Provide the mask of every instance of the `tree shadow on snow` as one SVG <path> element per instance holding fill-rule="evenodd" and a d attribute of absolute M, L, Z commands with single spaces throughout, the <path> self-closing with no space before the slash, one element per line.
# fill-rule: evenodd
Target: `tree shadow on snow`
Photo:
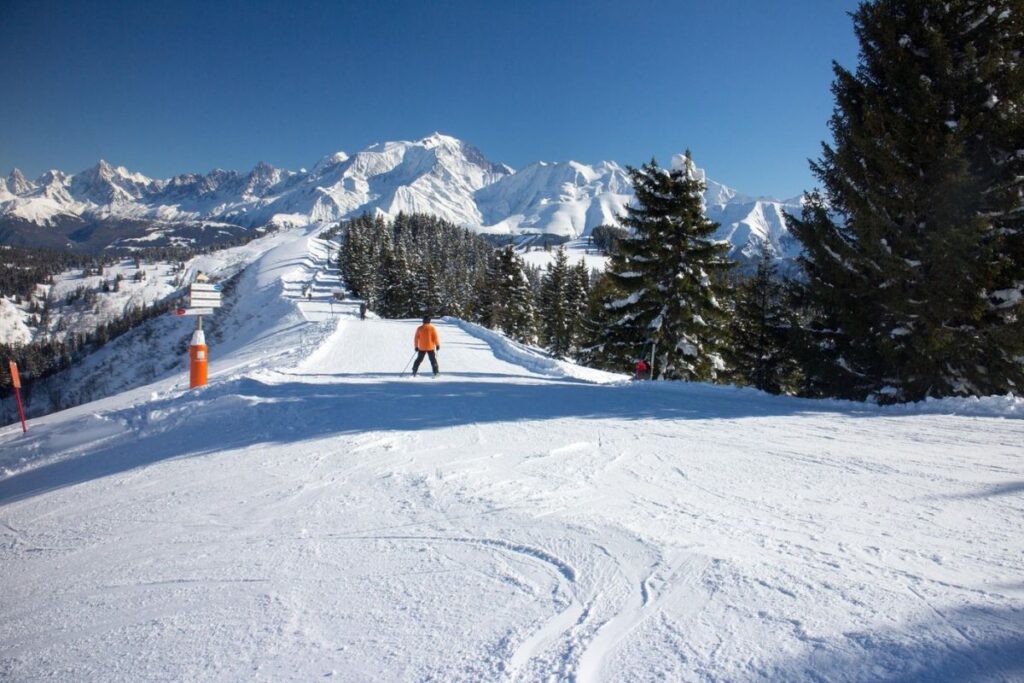
<path fill-rule="evenodd" d="M 980 490 L 936 496 L 934 498 L 961 500 L 984 499 L 1009 495 L 1024 492 L 1024 481 L 1016 481 L 1014 482 L 1008 482 L 991 484 Z"/>
<path fill-rule="evenodd" d="M 646 383 L 631 386 L 599 385 L 565 378 L 517 383 L 515 375 L 495 375 L 487 373 L 451 373 L 436 381 L 426 377 L 357 382 L 264 382 L 250 377 L 219 383 L 200 390 L 103 415 L 111 421 L 127 424 L 128 434 L 103 444 L 97 451 L 34 468 L 0 480 L 0 504 L 169 459 L 259 445 L 291 443 L 337 435 L 379 431 L 429 430 L 467 425 L 567 418 L 641 420 L 733 420 L 751 417 L 812 415 L 830 411 L 819 404 L 793 399 L 753 396 L 720 387 L 689 385 L 686 391 L 664 391 Z M 829 412 L 856 415 L 854 411 L 835 409 Z"/>
<path fill-rule="evenodd" d="M 534 375 L 525 371 L 521 374 L 503 373 L 468 372 L 447 372 L 442 366 L 441 374 L 447 384 L 454 379 L 487 379 L 507 381 L 511 379 L 520 378 L 528 379 L 533 383 L 574 383 L 594 385 L 588 382 L 571 378 L 547 377 Z M 377 372 L 341 373 L 320 373 L 302 372 L 301 376 L 305 378 L 324 378 L 338 380 L 371 379 L 400 380 L 413 380 L 411 369 L 407 369 L 403 372 Z M 425 359 L 419 371 L 419 375 L 415 378 L 417 382 L 422 378 L 429 379 L 432 372 L 429 361 Z"/>
<path fill-rule="evenodd" d="M 810 641 L 811 652 L 793 660 L 778 662 L 770 667 L 771 671 L 759 671 L 756 680 L 773 680 L 831 682 L 872 681 L 878 683 L 967 683 L 1024 681 L 1024 612 L 983 607 L 967 607 L 934 613 L 936 618 L 897 629 L 846 633 L 838 648 L 831 642 L 827 645 Z"/>

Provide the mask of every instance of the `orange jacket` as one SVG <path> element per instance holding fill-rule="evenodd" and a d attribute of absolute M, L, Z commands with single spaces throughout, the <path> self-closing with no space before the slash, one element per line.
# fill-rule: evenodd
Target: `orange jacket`
<path fill-rule="evenodd" d="M 425 323 L 416 329 L 415 338 L 415 346 L 418 351 L 431 351 L 439 349 L 439 343 L 437 331 L 431 324 Z"/>

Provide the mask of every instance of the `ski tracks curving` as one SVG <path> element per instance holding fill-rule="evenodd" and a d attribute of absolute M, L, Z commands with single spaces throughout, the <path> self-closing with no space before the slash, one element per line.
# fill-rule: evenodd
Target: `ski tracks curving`
<path fill-rule="evenodd" d="M 573 573 L 565 572 L 549 553 L 530 552 L 533 557 L 548 562 L 561 573 L 561 602 L 557 613 L 543 621 L 518 644 L 505 661 L 505 681 L 539 680 L 588 682 L 613 679 L 610 664 L 615 656 L 644 623 L 670 606 L 674 620 L 696 615 L 710 598 L 700 582 L 712 560 L 703 555 L 681 550 L 663 554 L 636 539 L 619 538 L 612 546 L 595 542 L 585 550 Z M 521 545 L 500 543 L 501 547 L 514 551 L 521 550 Z"/>
<path fill-rule="evenodd" d="M 575 679 L 582 682 L 611 680 L 606 671 L 608 664 L 627 639 L 648 619 L 658 614 L 670 603 L 677 617 L 681 614 L 696 614 L 709 597 L 700 587 L 700 580 L 710 563 L 710 558 L 694 553 L 680 552 L 657 563 L 645 577 L 637 580 L 637 567 L 628 563 L 626 556 L 618 558 L 620 574 L 627 582 L 630 588 L 613 615 L 601 624 L 579 658 Z"/>

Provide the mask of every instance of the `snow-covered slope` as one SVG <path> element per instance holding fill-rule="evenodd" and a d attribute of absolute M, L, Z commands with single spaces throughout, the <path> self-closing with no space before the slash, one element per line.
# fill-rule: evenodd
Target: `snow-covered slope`
<path fill-rule="evenodd" d="M 104 160 L 100 160 L 95 167 L 74 175 L 69 180 L 69 193 L 81 201 L 99 205 L 118 205 L 142 199 L 154 184 L 152 180 L 140 174 L 133 174 L 123 167 L 114 168 Z"/>
<path fill-rule="evenodd" d="M 298 300 L 306 290 L 316 293 L 319 300 L 329 299 L 335 291 L 342 291 L 337 269 L 328 265 L 331 244 L 311 237 L 319 228 L 290 229 L 251 241 L 245 245 L 197 256 L 185 262 L 183 271 L 172 271 L 167 264 L 141 264 L 148 277 L 139 283 L 130 274 L 137 272 L 130 262 L 107 268 L 104 276 L 110 281 L 119 271 L 128 275 L 115 292 L 95 294 L 98 276 L 82 277 L 79 270 L 58 276 L 53 285 L 38 288 L 51 302 L 47 338 L 64 339 L 66 335 L 93 331 L 98 323 L 118 318 L 129 306 L 139 310 L 167 297 L 184 297 L 189 284 L 201 273 L 227 284 L 223 308 L 206 323 L 207 334 L 215 341 L 240 346 L 251 340 L 238 330 L 252 327 L 259 321 L 265 322 L 268 311 L 291 310 L 287 300 Z M 49 378 L 37 381 L 27 408 L 31 417 L 142 386 L 170 372 L 181 372 L 188 359 L 183 356 L 195 319 L 164 314 L 115 338 L 74 366 Z M 25 325 L 26 308 L 0 298 L 0 322 L 7 335 L 5 343 L 38 340 L 40 330 Z M 245 269 L 264 258 L 280 264 L 277 287 L 252 282 L 253 273 L 270 268 Z M 94 293 L 93 301 L 84 305 L 81 299 L 66 307 L 57 304 L 80 287 Z M 9 401 L 3 407 L 4 422 L 14 419 L 14 408 Z M 235 305 L 239 289 L 246 289 L 245 301 L 237 312 Z M 261 290 L 267 299 L 259 299 L 251 290 Z M 252 335 L 265 333 L 258 325 Z"/>
<path fill-rule="evenodd" d="M 29 344 L 33 339 L 34 333 L 30 323 L 30 317 L 25 306 L 18 305 L 5 297 L 0 297 L 0 344 L 12 345 Z"/>
<path fill-rule="evenodd" d="M 538 162 L 479 191 L 476 196 L 488 231 L 503 233 L 534 232 L 555 234 L 567 237 L 575 237 L 585 234 L 600 224 L 614 224 L 632 197 L 632 189 L 626 172 L 615 163 L 604 162 L 593 167 L 576 162 L 560 163 Z"/>
<path fill-rule="evenodd" d="M 32 184 L 15 169 L 0 187 L 0 239 L 4 239 L 5 222 L 15 221 L 20 244 L 30 240 L 23 224 L 52 228 L 68 225 L 70 243 L 81 242 L 98 249 L 112 243 L 128 247 L 152 232 L 152 241 L 173 234 L 175 224 L 192 226 L 198 221 L 215 221 L 237 226 L 298 226 L 334 221 L 366 212 L 395 216 L 400 212 L 430 213 L 481 232 L 502 234 L 543 233 L 573 238 L 588 234 L 596 225 L 616 223 L 633 195 L 625 169 L 613 161 L 590 165 L 577 162 L 536 163 L 518 171 L 488 161 L 476 148 L 452 137 L 436 133 L 421 140 L 379 143 L 351 156 L 341 151 L 324 157 L 310 171 L 286 172 L 261 162 L 248 175 L 217 169 L 205 175 L 185 174 L 166 180 L 153 180 L 101 161 L 94 167 L 71 176 L 53 170 Z M 781 258 L 794 255 L 780 212 L 799 210 L 795 203 L 747 197 L 709 179 L 706 198 L 710 218 L 723 224 L 720 238 L 731 240 L 736 255 L 754 252 L 766 240 Z M 133 232 L 82 230 L 82 225 L 120 226 Z M 98 235 L 107 241 L 93 245 Z"/>
<path fill-rule="evenodd" d="M 391 216 L 404 212 L 432 213 L 458 224 L 474 225 L 480 223 L 480 214 L 473 200 L 473 192 L 508 174 L 508 169 L 489 162 L 474 148 L 449 136 L 435 134 L 417 142 L 391 142 L 374 145 L 351 157 L 340 153 L 322 161 L 314 168 L 314 172 L 291 192 L 270 203 L 261 215 L 266 218 L 276 214 L 307 216 L 311 221 L 330 221 L 360 213 L 378 211 Z"/>
<path fill-rule="evenodd" d="M 13 169 L 5 181 L 4 188 L 9 193 L 20 196 L 28 193 L 35 189 L 35 184 L 25 178 L 19 169 Z"/>
<path fill-rule="evenodd" d="M 138 680 L 807 681 L 1019 681 L 1024 675 L 1024 601 L 1019 524 L 1024 505 L 1024 401 L 1006 397 L 889 408 L 773 397 L 747 390 L 692 384 L 637 383 L 555 362 L 496 334 L 453 320 L 439 321 L 441 378 L 407 376 L 415 321 L 358 320 L 355 302 L 334 303 L 332 274 L 323 270 L 325 246 L 310 229 L 275 234 L 244 271 L 211 339 L 211 383 L 189 392 L 181 365 L 146 386 L 32 421 L 27 435 L 16 424 L 0 429 L 0 576 L 0 677 L 11 680 Z M 119 359 L 127 370 L 144 363 L 138 352 Z"/>

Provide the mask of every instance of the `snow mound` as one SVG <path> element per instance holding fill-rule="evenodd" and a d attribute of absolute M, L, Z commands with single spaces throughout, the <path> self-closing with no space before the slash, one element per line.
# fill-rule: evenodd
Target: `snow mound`
<path fill-rule="evenodd" d="M 952 397 L 939 399 L 931 398 L 915 403 L 901 404 L 879 407 L 880 412 L 895 414 L 928 414 L 955 415 L 1004 418 L 1013 419 L 1024 419 L 1024 397 L 1018 397 L 1011 394 L 1001 396 L 971 397 Z"/>
<path fill-rule="evenodd" d="M 469 334 L 486 342 L 497 359 L 519 365 L 536 374 L 553 377 L 566 378 L 601 384 L 611 384 L 627 382 L 629 377 L 582 366 L 547 356 L 541 350 L 518 343 L 499 333 L 470 322 L 455 318 L 444 318 Z"/>

